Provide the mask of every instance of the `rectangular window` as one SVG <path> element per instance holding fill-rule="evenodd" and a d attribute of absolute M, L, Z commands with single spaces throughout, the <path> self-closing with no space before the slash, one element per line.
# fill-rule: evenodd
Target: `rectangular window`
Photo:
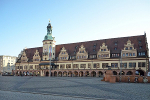
<path fill-rule="evenodd" d="M 30 69 L 33 69 L 33 65 L 30 65 Z"/>
<path fill-rule="evenodd" d="M 96 68 L 96 64 L 94 64 L 93 68 Z"/>
<path fill-rule="evenodd" d="M 91 68 L 91 63 L 88 63 L 88 68 Z"/>
<path fill-rule="evenodd" d="M 71 68 L 71 64 L 66 64 L 66 68 Z"/>
<path fill-rule="evenodd" d="M 100 68 L 99 63 L 94 63 L 93 66 L 94 64 L 93 68 L 99 68 L 99 66 Z"/>
<path fill-rule="evenodd" d="M 111 63 L 111 67 L 113 68 L 116 67 L 117 68 L 118 67 L 118 63 Z"/>
<path fill-rule="evenodd" d="M 129 67 L 132 67 L 132 63 L 129 63 Z"/>
<path fill-rule="evenodd" d="M 60 69 L 64 69 L 65 68 L 65 64 L 60 64 Z"/>
<path fill-rule="evenodd" d="M 132 56 L 132 53 L 130 53 L 129 56 Z"/>
<path fill-rule="evenodd" d="M 123 56 L 125 56 L 125 53 L 123 53 Z"/>
<path fill-rule="evenodd" d="M 136 63 L 134 62 L 130 62 L 129 65 L 130 69 L 132 67 L 136 67 Z"/>
<path fill-rule="evenodd" d="M 126 56 L 128 56 L 128 53 L 126 53 Z"/>
<path fill-rule="evenodd" d="M 108 63 L 102 63 L 102 67 L 104 68 L 108 67 Z"/>
<path fill-rule="evenodd" d="M 138 62 L 138 67 L 141 67 L 142 66 L 141 62 Z"/>
<path fill-rule="evenodd" d="M 132 47 L 130 47 L 130 50 L 132 50 Z"/>
<path fill-rule="evenodd" d="M 135 53 L 133 53 L 133 56 L 135 56 Z"/>
<path fill-rule="evenodd" d="M 145 67 L 145 62 L 142 62 L 142 67 Z"/>
<path fill-rule="evenodd" d="M 80 68 L 86 68 L 86 64 L 80 64 Z"/>
<path fill-rule="evenodd" d="M 77 64 L 73 64 L 73 68 L 78 68 L 79 65 Z"/>
<path fill-rule="evenodd" d="M 127 63 L 122 63 L 121 65 L 120 63 L 120 67 L 122 67 L 126 68 L 127 67 Z"/>
<path fill-rule="evenodd" d="M 138 67 L 145 67 L 145 62 L 138 62 Z"/>

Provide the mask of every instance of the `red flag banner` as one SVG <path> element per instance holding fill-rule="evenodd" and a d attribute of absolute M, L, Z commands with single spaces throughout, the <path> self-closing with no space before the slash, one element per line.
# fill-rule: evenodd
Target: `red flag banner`
<path fill-rule="evenodd" d="M 52 53 L 52 48 L 50 44 L 49 49 L 49 56 L 51 59 Z"/>

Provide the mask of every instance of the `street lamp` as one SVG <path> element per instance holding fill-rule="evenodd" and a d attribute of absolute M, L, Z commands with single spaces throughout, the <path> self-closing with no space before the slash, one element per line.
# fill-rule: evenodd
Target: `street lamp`
<path fill-rule="evenodd" d="M 122 50 L 121 52 L 121 58 L 120 69 L 120 81 L 121 83 L 121 79 L 122 71 Z"/>

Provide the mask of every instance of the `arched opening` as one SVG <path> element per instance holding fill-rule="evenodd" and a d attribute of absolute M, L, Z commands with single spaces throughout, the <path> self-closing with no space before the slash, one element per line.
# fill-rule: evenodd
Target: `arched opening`
<path fill-rule="evenodd" d="M 91 74 L 92 77 L 96 77 L 96 72 L 94 71 L 92 71 Z"/>
<path fill-rule="evenodd" d="M 85 74 L 86 78 L 87 77 L 91 76 L 89 75 L 89 71 L 86 71 Z"/>
<path fill-rule="evenodd" d="M 57 72 L 55 70 L 54 75 L 56 78 L 57 76 Z"/>
<path fill-rule="evenodd" d="M 49 72 L 47 70 L 46 75 L 47 76 L 49 76 Z"/>
<path fill-rule="evenodd" d="M 78 72 L 76 70 L 74 73 L 75 78 L 76 77 L 78 77 Z"/>
<path fill-rule="evenodd" d="M 83 71 L 80 71 L 79 73 L 79 77 L 83 77 Z"/>
<path fill-rule="evenodd" d="M 98 74 L 99 77 L 102 77 L 103 76 L 103 72 L 99 71 Z"/>
<path fill-rule="evenodd" d="M 126 75 L 132 75 L 134 74 L 130 71 L 128 71 Z"/>
<path fill-rule="evenodd" d="M 65 70 L 63 73 L 64 78 L 65 77 L 67 76 L 67 72 Z"/>
<path fill-rule="evenodd" d="M 59 71 L 58 74 L 59 77 L 62 77 L 62 72 Z"/>
<path fill-rule="evenodd" d="M 117 72 L 115 71 L 113 71 L 113 75 L 117 75 Z"/>
<path fill-rule="evenodd" d="M 123 71 L 122 70 L 121 75 L 125 75 L 125 72 Z M 119 74 L 120 76 L 120 71 Z"/>
<path fill-rule="evenodd" d="M 136 75 L 144 76 L 144 71 L 140 70 L 136 70 Z"/>
<path fill-rule="evenodd" d="M 70 70 L 68 73 L 68 77 L 72 77 L 72 72 Z"/>

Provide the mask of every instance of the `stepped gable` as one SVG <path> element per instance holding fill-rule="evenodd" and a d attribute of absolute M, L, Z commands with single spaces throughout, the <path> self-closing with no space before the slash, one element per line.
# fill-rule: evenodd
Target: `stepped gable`
<path fill-rule="evenodd" d="M 133 44 L 134 44 L 134 48 L 138 50 L 139 51 L 146 51 L 145 35 L 140 35 L 138 36 L 125 37 L 113 38 L 108 39 L 96 40 L 92 41 L 80 42 L 76 43 L 64 44 L 56 45 L 56 57 L 58 57 L 61 49 L 62 49 L 64 46 L 67 51 L 69 55 L 70 56 L 77 55 L 73 52 L 78 52 L 81 45 L 83 45 L 84 46 L 86 51 L 87 51 L 89 55 L 92 54 L 97 54 L 97 53 L 102 45 L 102 43 L 105 43 L 105 46 L 106 44 L 111 53 L 120 53 L 120 50 L 124 49 L 124 44 L 127 44 L 127 41 L 130 40 L 132 45 Z M 142 49 L 139 48 L 139 46 L 142 46 Z M 138 42 L 140 39 L 141 43 Z M 115 43 L 116 41 L 117 45 L 115 45 Z M 115 48 L 116 46 L 117 50 L 115 50 Z M 94 46 L 95 44 L 95 48 Z"/>
<path fill-rule="evenodd" d="M 41 58 L 42 57 L 43 47 L 38 47 L 36 48 L 31 48 L 25 49 L 26 55 L 29 60 L 27 61 L 32 61 L 34 54 L 36 51 L 37 49 Z"/>

